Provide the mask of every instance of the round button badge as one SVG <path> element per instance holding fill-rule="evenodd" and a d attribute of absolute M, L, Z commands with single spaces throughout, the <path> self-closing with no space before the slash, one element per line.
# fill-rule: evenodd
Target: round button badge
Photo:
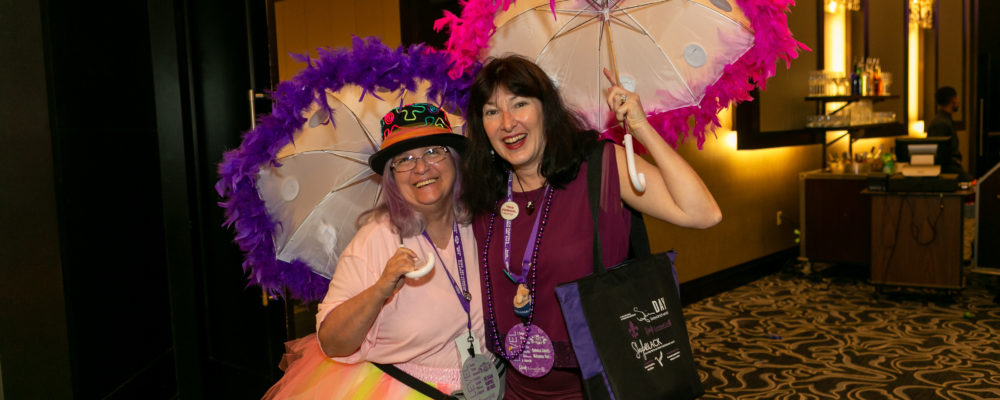
<path fill-rule="evenodd" d="M 501 205 L 500 210 L 500 216 L 506 220 L 512 220 L 518 216 L 519 212 L 519 208 L 517 204 L 512 201 L 506 201 Z"/>

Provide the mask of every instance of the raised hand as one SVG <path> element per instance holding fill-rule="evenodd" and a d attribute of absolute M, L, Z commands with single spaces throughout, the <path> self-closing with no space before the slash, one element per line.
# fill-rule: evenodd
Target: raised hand
<path fill-rule="evenodd" d="M 395 253 L 386 263 L 386 265 L 379 279 L 374 286 L 383 297 L 387 298 L 401 288 L 405 281 L 405 274 L 417 269 L 416 262 L 417 258 L 417 254 L 408 248 L 403 247 L 399 247 Z"/>
<path fill-rule="evenodd" d="M 649 125 L 639 97 L 636 93 L 628 91 L 619 86 L 613 74 L 606 68 L 603 69 L 604 74 L 611 84 L 607 94 L 606 100 L 609 107 L 616 115 L 616 119 L 620 122 L 625 122 L 630 133 L 637 136 L 640 141 L 645 143 L 641 134 L 637 135 L 634 131 L 640 130 Z"/>

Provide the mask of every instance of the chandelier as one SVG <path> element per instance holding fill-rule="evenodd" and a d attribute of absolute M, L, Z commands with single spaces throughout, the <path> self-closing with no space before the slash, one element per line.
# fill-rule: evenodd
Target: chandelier
<path fill-rule="evenodd" d="M 842 7 L 846 10 L 857 11 L 861 9 L 861 0 L 825 0 L 824 9 L 829 13 L 835 13 L 837 9 Z"/>
<path fill-rule="evenodd" d="M 933 0 L 909 0 L 909 23 L 913 26 L 925 29 L 929 29 L 933 28 L 933 11 L 934 5 Z"/>

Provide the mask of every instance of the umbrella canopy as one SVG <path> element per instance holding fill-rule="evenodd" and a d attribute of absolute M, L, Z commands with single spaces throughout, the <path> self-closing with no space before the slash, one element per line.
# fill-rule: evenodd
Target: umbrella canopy
<path fill-rule="evenodd" d="M 607 2 L 603 0 L 579 1 L 562 1 L 550 0 L 545 24 L 555 24 L 542 29 L 546 32 L 565 34 L 571 33 L 570 28 L 582 25 L 583 11 L 590 7 L 591 11 L 607 8 L 610 28 L 618 25 L 633 32 L 621 34 L 627 37 L 637 32 L 637 26 L 654 33 L 657 29 L 649 26 L 669 22 L 684 22 L 669 16 L 649 24 L 623 15 L 641 11 L 637 8 L 660 6 L 657 4 L 688 7 L 703 6 L 714 10 L 744 27 L 747 20 L 753 36 L 752 45 L 735 63 L 724 66 L 720 77 L 704 88 L 704 94 L 696 105 L 660 111 L 677 105 L 646 106 L 647 117 L 653 126 L 668 143 L 675 145 L 689 133 L 696 137 L 699 148 L 704 144 L 706 128 L 718 125 L 717 113 L 731 104 L 752 99 L 749 94 L 756 86 L 764 90 L 766 81 L 775 74 L 777 60 L 784 60 L 787 68 L 800 50 L 809 50 L 806 46 L 794 39 L 787 23 L 787 13 L 795 0 L 671 0 L 667 1 L 627 0 Z M 435 22 L 435 28 L 448 30 L 451 34 L 446 42 L 446 51 L 452 64 L 449 75 L 455 77 L 478 68 L 478 62 L 489 52 L 490 44 L 501 45 L 491 38 L 497 29 L 494 23 L 498 12 L 507 11 L 506 16 L 495 21 L 504 23 L 529 10 L 538 18 L 538 0 L 465 0 L 459 17 L 446 11 L 443 17 Z M 601 80 L 599 67 L 595 67 L 589 86 L 599 85 Z M 688 56 L 694 64 L 700 63 L 700 52 L 693 46 Z M 639 72 L 623 67 L 624 77 L 622 84 L 629 89 L 628 77 Z M 707 50 L 705 56 L 707 67 L 696 68 L 703 71 L 716 70 Z M 604 132 L 609 136 L 621 139 L 623 132 L 617 128 Z M 590 41 L 590 53 L 597 54 L 602 41 Z M 577 10 L 577 24 L 570 24 L 566 19 L 576 14 L 556 10 Z M 539 34 L 526 39 L 538 49 L 537 39 L 552 37 Z M 599 114 L 593 114 L 590 118 L 596 126 L 609 124 L 601 122 Z M 647 81 L 635 81 L 636 88 L 651 89 Z M 582 62 L 572 57 L 568 57 L 561 61 L 565 64 Z M 705 50 L 708 42 L 693 42 Z M 559 82 L 562 90 L 567 90 L 571 84 Z M 612 34 L 615 44 L 621 44 L 623 40 Z M 696 30 L 701 27 L 689 25 L 686 29 Z M 730 38 L 730 35 L 719 35 L 720 39 Z M 511 12 L 511 6 L 522 12 Z M 640 92 L 645 100 L 652 98 Z M 737 17 L 741 12 L 746 19 Z M 687 63 L 682 51 L 682 61 Z M 500 35 L 515 34 L 499 32 Z M 615 14 L 612 10 L 624 11 Z M 491 54 L 501 54 L 500 50 Z"/>
<path fill-rule="evenodd" d="M 466 103 L 475 68 L 449 76 L 448 55 L 422 44 L 391 49 L 374 38 L 356 39 L 351 49 L 318 49 L 319 57 L 298 56 L 298 60 L 307 63 L 306 68 L 290 80 L 281 82 L 272 94 L 274 102 L 271 113 L 262 117 L 254 129 L 245 134 L 238 148 L 225 153 L 219 167 L 220 180 L 215 184 L 227 219 L 224 224 L 235 229 L 235 241 L 246 255 L 242 265 L 250 284 L 260 286 L 270 295 L 295 298 L 307 302 L 321 299 L 326 292 L 338 256 L 352 235 L 357 214 L 379 202 L 378 182 L 366 166 L 367 155 L 373 153 L 380 144 L 378 120 L 390 109 L 409 101 L 423 100 L 453 111 Z M 353 200 L 334 200 L 348 194 Z"/>
<path fill-rule="evenodd" d="M 617 123 L 605 104 L 605 96 L 610 85 L 602 74 L 603 69 L 617 70 L 622 87 L 640 94 L 646 112 L 654 114 L 699 105 L 707 89 L 721 77 L 726 66 L 733 63 L 753 46 L 754 36 L 748 20 L 732 0 L 558 0 L 552 10 L 549 0 L 519 0 L 507 10 L 497 14 L 494 21 L 497 27 L 490 43 L 489 55 L 519 54 L 531 59 L 542 68 L 559 87 L 564 99 L 581 113 L 596 130 L 605 131 Z"/>
<path fill-rule="evenodd" d="M 315 273 L 328 279 L 332 277 L 340 254 L 356 233 L 356 222 L 360 214 L 378 204 L 382 197 L 381 179 L 368 167 L 368 158 L 378 150 L 381 143 L 380 120 L 390 110 L 401 105 L 427 101 L 425 84 L 414 91 L 383 92 L 362 97 L 364 89 L 351 84 L 336 92 L 327 92 L 328 110 L 315 102 L 306 112 L 307 120 L 294 135 L 293 141 L 282 148 L 277 155 L 279 165 L 260 168 L 257 184 L 258 191 L 273 219 L 278 222 L 273 233 L 274 245 L 277 259 L 287 262 L 299 259 L 305 262 Z M 460 133 L 461 118 L 449 115 L 456 133 Z"/>

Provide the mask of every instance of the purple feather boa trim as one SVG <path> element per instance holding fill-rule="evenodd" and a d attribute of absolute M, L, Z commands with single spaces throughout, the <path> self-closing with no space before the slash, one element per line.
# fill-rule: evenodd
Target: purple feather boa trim
<path fill-rule="evenodd" d="M 330 111 L 325 94 L 327 90 L 335 92 L 349 84 L 361 86 L 366 94 L 374 95 L 375 89 L 397 90 L 401 87 L 414 92 L 421 81 L 430 82 L 427 99 L 439 99 L 442 108 L 458 113 L 467 102 L 468 90 L 479 65 L 470 65 L 455 79 L 448 78 L 449 61 L 447 54 L 421 44 L 391 49 L 374 37 L 365 39 L 354 37 L 352 49 L 318 48 L 318 58 L 313 59 L 306 55 L 292 56 L 308 64 L 306 68 L 290 80 L 281 82 L 271 95 L 273 99 L 272 113 L 261 118 L 255 129 L 244 134 L 242 144 L 236 149 L 225 153 L 219 167 L 220 180 L 215 185 L 227 218 L 223 225 L 236 229 L 235 241 L 246 256 L 242 266 L 248 275 L 249 285 L 258 285 L 269 294 L 284 297 L 288 296 L 307 302 L 321 299 L 327 291 L 329 280 L 315 273 L 299 259 L 289 263 L 277 260 L 272 239 L 275 225 L 257 191 L 257 175 L 261 166 L 268 164 L 277 166 L 276 153 L 292 140 L 294 134 L 307 120 L 300 114 L 314 102 Z"/>
<path fill-rule="evenodd" d="M 777 60 L 785 60 L 786 67 L 790 67 L 791 60 L 797 58 L 799 50 L 812 51 L 802 43 L 794 39 L 788 27 L 786 14 L 794 0 L 736 0 L 754 29 L 754 45 L 736 62 L 727 66 L 718 81 L 707 87 L 705 95 L 698 106 L 692 106 L 648 115 L 651 124 L 669 144 L 675 147 L 690 134 L 696 138 L 699 150 L 703 147 L 707 129 L 713 130 L 720 125 L 716 114 L 727 106 L 752 99 L 749 94 L 755 86 L 765 90 L 766 80 L 775 74 Z M 449 28 L 451 36 L 446 43 L 446 49 L 453 64 L 452 74 L 460 74 L 464 65 L 471 65 L 480 58 L 496 28 L 493 22 L 494 14 L 501 9 L 506 10 L 513 1 L 483 0 L 464 0 L 461 19 L 449 13 L 435 23 L 435 29 Z M 621 142 L 624 132 L 618 127 L 604 131 L 602 135 Z M 637 152 L 645 152 L 639 144 L 635 143 Z M 693 117 L 694 121 L 693 127 L 688 123 Z"/>

